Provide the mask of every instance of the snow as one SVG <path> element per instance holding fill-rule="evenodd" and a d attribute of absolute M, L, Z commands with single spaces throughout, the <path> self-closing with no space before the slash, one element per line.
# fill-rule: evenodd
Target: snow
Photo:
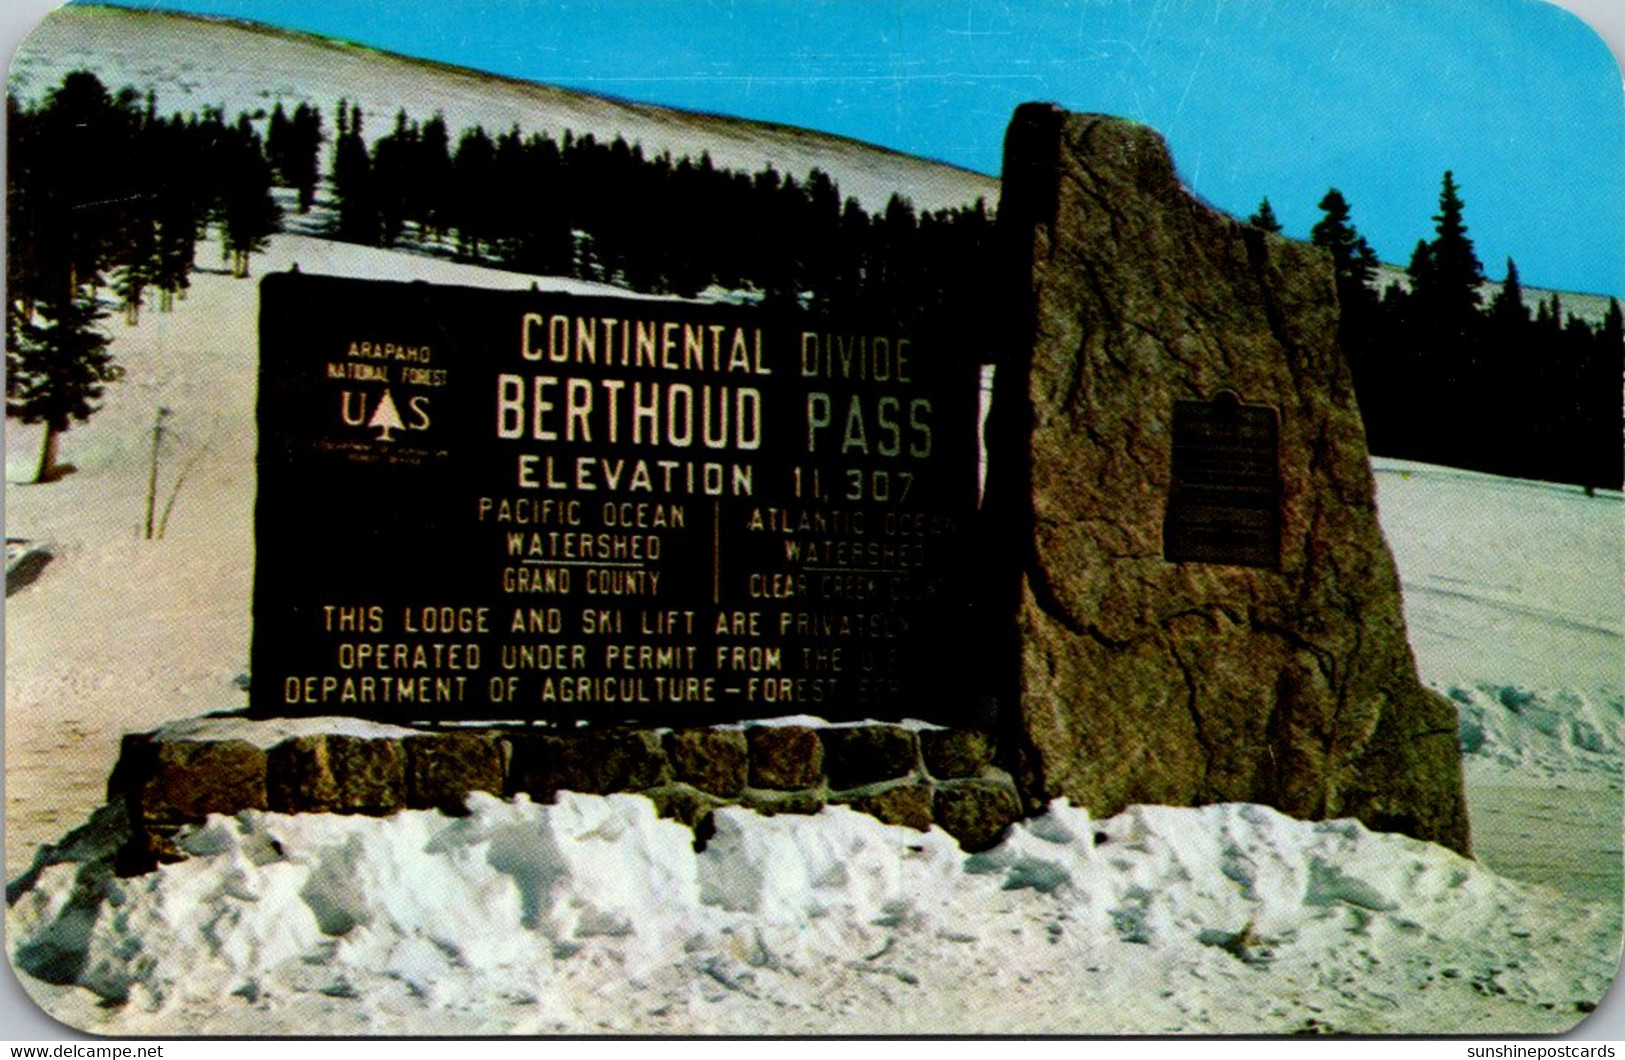
<path fill-rule="evenodd" d="M 224 742 L 239 741 L 266 751 L 287 739 L 317 735 L 334 735 L 367 739 L 398 738 L 413 734 L 412 729 L 349 717 L 313 717 L 253 719 L 235 715 L 218 715 L 168 721 L 154 729 L 154 739 L 159 742 L 174 741 Z"/>
<path fill-rule="evenodd" d="M 25 485 L 39 434 L 7 423 L 7 531 L 55 554 L 36 582 L 7 600 L 6 787 L 9 952 L 30 992 L 60 1020 L 106 1034 L 908 1033 L 1532 1032 L 1571 1027 L 1611 980 L 1619 947 L 1621 683 L 1625 538 L 1619 497 L 1378 459 L 1380 513 L 1401 573 L 1412 638 L 1423 678 L 1459 704 L 1478 861 L 1347 822 L 1299 823 L 1257 806 L 1137 807 L 1104 821 L 1060 803 L 989 852 L 967 856 L 946 834 L 893 828 L 837 807 L 809 817 L 724 810 L 704 851 L 641 798 L 563 795 L 555 807 L 475 796 L 466 817 L 412 811 L 383 819 L 255 814 L 213 819 L 181 839 L 191 858 L 137 879 L 116 879 L 107 861 L 123 827 L 117 810 L 97 809 L 122 733 L 163 727 L 167 736 L 233 733 L 264 745 L 313 722 L 257 723 L 204 715 L 242 705 L 252 566 L 256 283 L 204 272 L 176 311 L 114 326 L 114 353 L 127 372 L 98 414 L 63 437 L 63 457 L 79 469 L 51 486 Z M 253 267 L 507 287 L 587 286 L 283 234 Z M 163 539 L 141 537 L 152 428 L 158 406 L 168 408 L 159 501 L 184 474 Z M 37 850 L 78 828 L 36 864 Z"/>
<path fill-rule="evenodd" d="M 45 979 L 74 979 L 83 989 L 32 988 L 87 1029 L 125 1034 L 235 1032 L 494 1034 L 552 1032 L 804 1033 L 1437 1031 L 1501 1032 L 1564 1028 L 1610 981 L 1616 922 L 1604 906 L 1583 906 L 1502 878 L 1441 848 L 1341 821 L 1306 825 L 1259 806 L 1139 807 L 1102 822 L 1060 802 L 991 851 L 967 857 L 946 834 L 910 832 L 837 807 L 810 818 L 721 810 L 715 837 L 697 854 L 684 827 L 657 819 L 647 799 L 562 794 L 552 807 L 472 795 L 466 818 L 411 811 L 384 820 L 252 813 L 213 819 L 184 838 L 190 859 L 141 878 L 115 879 L 91 841 L 79 858 L 47 868 L 13 907 L 9 926 L 17 965 Z"/>
<path fill-rule="evenodd" d="M 1587 498 L 1581 488 L 1497 477 L 1480 473 L 1381 458 L 1375 460 L 1380 519 L 1402 577 L 1408 630 L 1425 679 L 1437 685 L 1485 681 L 1604 690 L 1617 699 L 1625 673 L 1625 534 L 1619 493 L 1606 490 Z"/>

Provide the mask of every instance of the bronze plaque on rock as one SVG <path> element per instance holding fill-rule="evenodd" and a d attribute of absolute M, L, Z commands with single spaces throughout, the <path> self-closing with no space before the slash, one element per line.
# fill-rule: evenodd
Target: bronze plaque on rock
<path fill-rule="evenodd" d="M 1163 527 L 1165 560 L 1278 569 L 1280 549 L 1279 413 L 1273 406 L 1245 404 L 1232 391 L 1222 391 L 1211 401 L 1176 400 L 1173 407 L 1170 494 Z"/>

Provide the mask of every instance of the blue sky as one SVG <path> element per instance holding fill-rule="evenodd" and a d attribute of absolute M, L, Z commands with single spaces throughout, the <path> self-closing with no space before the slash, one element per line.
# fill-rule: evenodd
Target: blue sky
<path fill-rule="evenodd" d="M 1217 206 L 1245 216 L 1267 194 L 1290 235 L 1307 236 L 1326 188 L 1338 186 L 1353 206 L 1355 222 L 1384 259 L 1403 265 L 1418 238 L 1430 238 L 1442 173 L 1452 169 L 1467 204 L 1467 223 L 1489 274 L 1498 279 L 1510 254 L 1528 284 L 1625 295 L 1625 114 L 1619 69 L 1604 43 L 1577 18 L 1540 0 L 876 0 L 439 0 L 433 4 L 374 0 L 128 0 L 127 5 L 229 15 L 345 38 L 386 49 L 620 97 L 818 128 L 997 175 L 1003 128 L 1015 104 L 1034 99 L 1136 118 L 1166 134 L 1186 183 Z"/>

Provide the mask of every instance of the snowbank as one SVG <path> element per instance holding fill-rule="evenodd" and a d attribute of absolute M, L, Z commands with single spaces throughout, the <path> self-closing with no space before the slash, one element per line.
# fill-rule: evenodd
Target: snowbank
<path fill-rule="evenodd" d="M 1617 911 L 1572 903 L 1499 877 L 1443 849 L 1348 822 L 1301 823 L 1259 806 L 1138 807 L 1103 822 L 1060 802 L 992 850 L 968 857 L 944 833 L 904 830 L 837 807 L 811 817 L 719 811 L 715 836 L 697 853 L 686 828 L 656 818 L 647 799 L 561 794 L 556 806 L 473 795 L 465 818 L 411 811 L 386 819 L 258 814 L 212 819 L 181 838 L 191 858 L 140 878 L 116 879 L 108 864 L 122 824 L 108 809 L 20 885 L 7 920 L 14 962 L 35 978 L 87 990 L 54 992 L 48 1007 L 88 1029 L 125 1034 L 391 1033 L 658 1032 L 1040 1032 L 1103 1033 L 1356 1031 L 1424 1033 L 1556 1030 L 1573 1024 L 1609 984 Z"/>
<path fill-rule="evenodd" d="M 1570 689 L 1543 690 L 1483 683 L 1471 687 L 1451 686 L 1447 694 L 1458 706 L 1460 741 L 1466 769 L 1484 776 L 1515 777 L 1526 783 L 1573 774 L 1618 779 L 1622 761 L 1621 726 L 1625 713 L 1625 702 L 1619 695 L 1593 694 Z"/>

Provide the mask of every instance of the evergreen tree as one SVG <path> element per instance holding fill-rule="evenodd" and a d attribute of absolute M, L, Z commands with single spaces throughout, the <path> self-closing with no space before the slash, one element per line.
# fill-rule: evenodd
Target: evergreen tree
<path fill-rule="evenodd" d="M 1497 333 L 1504 336 L 1508 330 L 1520 332 L 1530 323 L 1530 313 L 1525 303 L 1518 270 L 1514 260 L 1508 257 L 1506 276 L 1501 289 L 1494 297 L 1489 308 L 1489 315 Z"/>
<path fill-rule="evenodd" d="M 1452 172 L 1447 171 L 1442 180 L 1438 213 L 1434 215 L 1435 239 L 1419 245 L 1411 266 L 1412 287 L 1406 324 L 1406 341 L 1413 364 L 1415 422 L 1420 430 L 1428 407 L 1441 408 L 1470 407 L 1487 399 L 1485 384 L 1493 355 L 1486 345 L 1479 287 L 1485 280 L 1463 219 L 1463 203 Z M 1425 458 L 1455 466 L 1483 467 L 1485 446 L 1475 433 L 1458 420 L 1437 420 L 1427 429 Z"/>
<path fill-rule="evenodd" d="M 1379 262 L 1376 255 L 1364 237 L 1358 233 L 1351 221 L 1351 208 L 1340 191 L 1332 187 L 1318 204 L 1325 216 L 1311 229 L 1311 242 L 1328 250 L 1331 254 L 1339 297 L 1345 314 L 1373 312 L 1377 301 L 1372 286 Z"/>
<path fill-rule="evenodd" d="M 284 178 L 298 191 L 298 209 L 300 213 L 308 212 L 313 203 L 320 172 L 320 148 L 325 139 L 321 113 L 316 108 L 305 103 L 300 103 L 294 113 L 291 126 L 292 139 L 283 166 Z"/>
<path fill-rule="evenodd" d="M 1332 258 L 1334 281 L 1339 303 L 1339 340 L 1354 382 L 1370 445 L 1385 452 L 1405 446 L 1408 411 L 1397 398 L 1392 382 L 1403 370 L 1403 361 L 1386 334 L 1384 307 L 1375 290 L 1378 262 L 1375 252 L 1353 224 L 1351 206 L 1340 190 L 1331 187 L 1318 204 L 1324 215 L 1311 229 L 1311 243 L 1326 249 Z"/>
<path fill-rule="evenodd" d="M 58 476 L 57 451 L 60 434 L 95 411 L 105 385 L 121 374 L 107 351 L 109 340 L 97 327 L 103 316 L 95 292 L 129 235 L 143 199 L 132 153 L 141 122 L 137 94 L 128 90 L 115 99 L 93 74 L 80 70 L 67 75 L 36 112 L 23 118 L 19 108 L 7 107 L 17 124 L 11 129 L 7 215 L 20 224 L 9 235 L 12 248 L 21 251 L 13 260 L 7 298 L 7 412 L 27 423 L 42 423 L 44 431 L 36 481 L 48 481 Z"/>
<path fill-rule="evenodd" d="M 1255 213 L 1248 218 L 1248 223 L 1265 231 L 1276 233 L 1282 232 L 1282 227 L 1275 214 L 1269 199 L 1264 197 Z"/>
<path fill-rule="evenodd" d="M 132 115 L 118 104 L 94 75 L 81 70 L 67 75 L 59 87 L 51 91 L 34 124 L 35 149 L 28 165 L 33 182 L 31 196 L 35 209 L 35 267 L 31 277 L 41 285 L 38 296 L 55 300 L 71 297 L 80 285 L 96 286 L 125 225 L 125 209 L 140 189 L 131 186 Z"/>
<path fill-rule="evenodd" d="M 42 423 L 45 428 L 34 482 L 47 482 L 59 477 L 58 450 L 60 434 L 68 430 L 74 421 L 84 422 L 98 407 L 106 385 L 123 374 L 106 349 L 110 341 L 96 326 L 104 315 L 93 295 L 77 292 L 48 298 L 17 329 L 14 347 L 8 349 L 8 361 L 13 374 L 8 380 L 7 415 L 18 417 L 25 424 Z"/>
<path fill-rule="evenodd" d="M 1625 347 L 1625 317 L 1622 313 L 1619 301 L 1611 297 L 1598 337 L 1605 353 L 1616 353 Z"/>
<path fill-rule="evenodd" d="M 1433 268 L 1431 246 L 1424 240 L 1419 240 L 1413 249 L 1407 268 L 1407 273 L 1410 283 L 1410 293 L 1414 296 L 1418 291 L 1430 288 L 1433 283 L 1432 274 Z"/>
<path fill-rule="evenodd" d="M 500 205 L 494 201 L 490 193 L 496 170 L 495 148 L 489 136 L 481 126 L 475 126 L 462 134 L 452 161 L 453 190 L 451 196 L 452 218 L 457 231 L 457 246 L 459 255 L 477 259 L 483 257 L 483 249 L 495 237 L 495 219 L 500 216 Z"/>
<path fill-rule="evenodd" d="M 35 123 L 33 113 L 23 109 L 14 95 L 8 94 L 6 98 L 8 143 L 7 158 L 8 165 L 6 205 L 7 294 L 5 324 L 7 359 L 7 397 L 15 390 L 17 375 L 16 361 L 20 326 L 32 313 L 35 300 L 42 286 L 37 249 L 40 240 L 38 208 L 34 196 L 36 181 L 29 163 L 35 153 L 33 130 Z"/>
<path fill-rule="evenodd" d="M 265 142 L 265 153 L 274 178 L 281 186 L 296 189 L 298 193 L 298 213 L 307 213 L 314 201 L 315 188 L 319 178 L 319 151 L 323 138 L 321 112 L 305 103 L 300 103 L 290 117 L 279 101 L 270 116 Z"/>
<path fill-rule="evenodd" d="M 157 249 L 157 234 L 154 213 L 150 208 L 132 212 L 126 225 L 123 241 L 114 256 L 113 288 L 123 308 L 126 323 L 131 326 L 139 324 L 139 315 L 147 286 L 155 280 L 158 268 Z"/>
<path fill-rule="evenodd" d="M 1413 275 L 1413 291 L 1418 301 L 1424 327 L 1436 340 L 1456 344 L 1471 338 L 1476 326 L 1481 299 L 1480 288 L 1486 279 L 1463 220 L 1464 205 L 1451 171 L 1446 171 L 1443 177 L 1439 201 L 1439 213 L 1433 216 L 1436 236 L 1427 246 L 1427 265 L 1419 275 Z"/>
<path fill-rule="evenodd" d="M 437 113 L 423 125 L 418 143 L 418 158 L 414 166 L 415 176 L 414 183 L 419 197 L 414 212 L 419 223 L 418 232 L 420 243 L 433 243 L 452 225 L 453 201 L 453 175 L 447 127 L 443 115 Z"/>
<path fill-rule="evenodd" d="M 188 290 L 197 242 L 203 229 L 210 205 L 212 174 L 200 160 L 209 152 L 195 118 L 184 120 L 177 116 L 170 120 L 155 122 L 150 128 L 151 151 L 157 163 L 153 210 L 156 229 L 152 281 L 159 291 L 159 311 L 172 311 L 175 298 Z"/>
<path fill-rule="evenodd" d="M 338 135 L 334 145 L 330 179 L 336 206 L 335 236 L 343 241 L 372 245 L 378 242 L 379 228 L 376 199 L 373 186 L 372 164 L 363 136 L 363 114 L 359 106 L 352 108 L 347 101 L 340 99 L 337 119 Z"/>
<path fill-rule="evenodd" d="M 378 222 L 378 238 L 380 246 L 393 246 L 403 234 L 407 220 L 413 215 L 414 162 L 418 153 L 419 130 L 416 124 L 409 121 L 403 108 L 397 113 L 394 130 L 374 143 L 371 159 L 372 190 Z"/>
<path fill-rule="evenodd" d="M 1588 359 L 1589 373 L 1581 392 L 1587 397 L 1589 428 L 1583 451 L 1589 459 L 1583 484 L 1590 488 L 1599 486 L 1617 490 L 1625 486 L 1625 407 L 1619 399 L 1620 380 L 1625 377 L 1625 316 L 1617 299 L 1610 298 L 1608 309 L 1593 339 L 1593 352 Z"/>
<path fill-rule="evenodd" d="M 249 254 L 265 249 L 270 235 L 280 230 L 281 211 L 271 194 L 271 171 L 264 155 L 261 140 L 246 114 L 240 116 L 227 147 L 227 162 L 218 209 L 223 251 L 230 257 L 233 277 L 246 278 L 249 274 Z"/>
<path fill-rule="evenodd" d="M 286 173 L 291 148 L 292 122 L 288 117 L 280 101 L 277 101 L 269 118 L 265 138 L 266 156 L 271 166 L 274 179 L 283 187 L 292 187 L 293 183 Z"/>
<path fill-rule="evenodd" d="M 1547 298 L 1538 304 L 1535 324 L 1545 342 L 1554 344 L 1563 330 L 1564 310 L 1559 293 L 1552 291 Z"/>

